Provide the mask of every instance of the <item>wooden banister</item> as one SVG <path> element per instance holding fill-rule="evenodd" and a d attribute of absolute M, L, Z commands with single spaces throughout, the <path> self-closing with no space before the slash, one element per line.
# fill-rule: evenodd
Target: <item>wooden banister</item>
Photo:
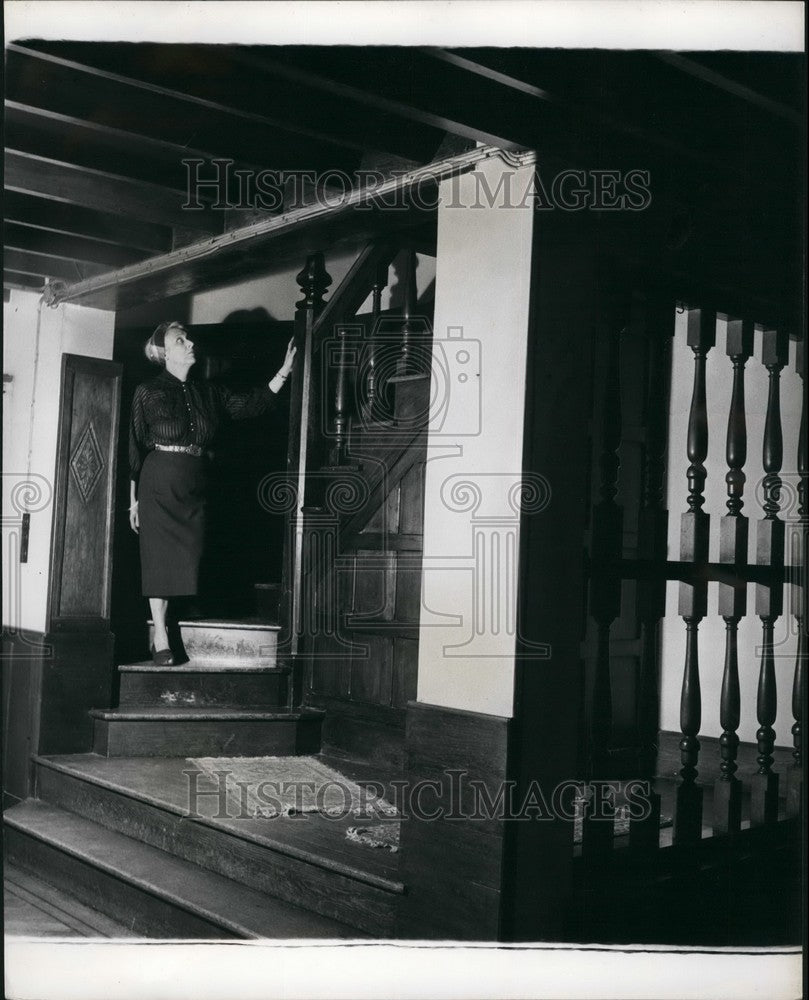
<path fill-rule="evenodd" d="M 773 728 L 777 714 L 777 696 L 773 645 L 775 620 L 783 613 L 783 583 L 757 584 L 756 593 L 756 613 L 762 621 L 762 649 L 757 696 L 757 717 L 760 727 L 756 734 L 759 749 L 757 774 L 753 776 L 751 792 L 751 824 L 755 826 L 772 824 L 777 821 L 779 776 L 772 769 L 775 732 Z M 780 374 L 788 359 L 788 340 L 785 331 L 766 329 L 762 338 L 762 361 L 769 374 L 768 398 L 762 450 L 762 463 L 765 474 L 763 509 L 765 517 L 758 522 L 757 563 L 784 568 L 785 525 L 779 518 L 783 441 L 780 408 Z"/>
<path fill-rule="evenodd" d="M 716 833 L 733 834 L 739 831 L 741 823 L 741 784 L 735 773 L 737 769 L 736 758 L 739 742 L 737 731 L 740 721 L 740 697 L 738 663 L 738 623 L 746 614 L 746 583 L 742 580 L 734 583 L 720 582 L 718 592 L 718 608 L 726 623 L 725 657 L 720 702 L 720 721 L 723 731 L 720 741 L 722 761 L 720 765 L 721 775 L 715 784 L 713 829 Z M 747 441 L 745 402 L 745 364 L 753 354 L 754 330 L 752 322 L 732 318 L 727 321 L 726 354 L 730 357 L 733 367 L 733 382 L 726 441 L 728 512 L 720 521 L 720 563 L 736 566 L 747 562 L 748 520 L 742 513 Z"/>
<path fill-rule="evenodd" d="M 677 789 L 674 834 L 675 843 L 696 843 L 701 837 L 702 815 L 702 789 L 696 782 L 700 746 L 698 736 L 701 724 L 701 697 L 699 669 L 698 628 L 707 611 L 707 582 L 697 575 L 693 582 L 680 582 L 679 613 L 686 625 L 686 651 L 680 705 L 682 779 Z M 682 515 L 680 559 L 700 566 L 708 561 L 710 517 L 703 511 L 706 471 L 704 463 L 708 453 L 709 438 L 705 376 L 707 354 L 715 343 L 715 314 L 711 309 L 689 309 L 687 320 L 687 342 L 694 354 L 694 376 L 687 439 L 687 454 L 690 463 L 687 473 L 689 490 L 688 501 L 689 510 Z"/>

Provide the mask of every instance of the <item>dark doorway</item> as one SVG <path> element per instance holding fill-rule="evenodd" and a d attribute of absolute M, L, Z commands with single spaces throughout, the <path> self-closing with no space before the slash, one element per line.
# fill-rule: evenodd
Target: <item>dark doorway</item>
<path fill-rule="evenodd" d="M 206 545 L 198 598 L 176 603 L 176 612 L 183 617 L 254 618 L 273 614 L 267 585 L 280 582 L 283 538 L 283 518 L 261 506 L 258 488 L 266 475 L 285 469 L 288 436 L 289 396 L 284 390 L 273 413 L 251 420 L 223 421 L 210 452 L 210 482 Z M 117 662 L 130 662 L 145 655 L 148 605 L 140 593 L 140 570 L 137 538 L 130 530 L 127 517 L 129 480 L 127 450 L 129 410 L 136 385 L 157 373 L 144 357 L 143 347 L 154 326 L 122 329 L 116 335 L 115 357 L 124 363 L 119 465 L 118 518 L 114 556 L 113 615 Z M 272 320 L 266 313 L 253 310 L 247 321 L 238 313 L 219 324 L 184 324 L 196 347 L 197 361 L 192 377 L 211 379 L 239 393 L 267 383 L 282 364 L 287 344 L 293 332 L 293 323 Z"/>

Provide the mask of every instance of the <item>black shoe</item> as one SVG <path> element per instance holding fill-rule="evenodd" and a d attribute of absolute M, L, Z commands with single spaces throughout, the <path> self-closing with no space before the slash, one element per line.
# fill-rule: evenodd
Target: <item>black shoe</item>
<path fill-rule="evenodd" d="M 171 649 L 167 648 L 166 649 L 156 650 L 153 643 L 150 650 L 154 664 L 160 666 L 170 666 L 174 664 L 174 658 Z"/>

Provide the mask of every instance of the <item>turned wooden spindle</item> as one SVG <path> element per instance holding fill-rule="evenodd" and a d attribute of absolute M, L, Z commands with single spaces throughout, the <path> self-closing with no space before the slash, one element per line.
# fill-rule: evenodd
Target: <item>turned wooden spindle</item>
<path fill-rule="evenodd" d="M 697 843 L 701 838 L 703 789 L 696 783 L 700 744 L 698 738 L 701 722 L 701 698 L 699 673 L 698 628 L 707 611 L 707 581 L 705 573 L 699 571 L 708 564 L 710 517 L 703 511 L 706 471 L 704 463 L 708 453 L 708 427 L 705 372 L 707 355 L 715 342 L 715 311 L 701 308 L 689 310 L 687 320 L 687 343 L 694 353 L 694 376 L 687 436 L 687 455 L 690 462 L 687 473 L 689 489 L 688 510 L 681 517 L 680 561 L 692 563 L 694 572 L 691 579 L 681 581 L 679 591 L 679 613 L 686 625 L 686 650 L 680 707 L 682 779 L 677 788 L 674 828 L 674 843 Z"/>
<path fill-rule="evenodd" d="M 780 374 L 788 359 L 788 340 L 784 331 L 767 329 L 762 334 L 762 362 L 767 369 L 769 377 L 768 398 L 763 442 L 764 496 L 763 504 L 764 518 L 758 522 L 757 547 L 757 565 L 771 568 L 772 574 L 770 582 L 756 583 L 756 613 L 762 621 L 762 650 L 757 695 L 757 717 L 758 771 L 753 777 L 751 791 L 751 826 L 767 825 L 777 821 L 779 775 L 772 771 L 777 699 L 774 654 L 774 624 L 783 612 L 783 584 L 785 525 L 779 518 L 783 445 L 780 406 Z"/>
<path fill-rule="evenodd" d="M 660 813 L 660 796 L 650 788 L 656 774 L 659 733 L 660 668 L 659 623 L 665 613 L 666 591 L 665 563 L 667 556 L 668 513 L 663 504 L 666 465 L 667 422 L 671 368 L 671 352 L 675 315 L 675 302 L 663 298 L 646 307 L 645 325 L 649 347 L 649 370 L 645 400 L 646 439 L 644 452 L 643 499 L 639 514 L 638 557 L 657 564 L 659 570 L 647 581 L 636 587 L 636 609 L 641 631 L 641 658 L 636 720 L 638 739 L 638 774 L 650 783 L 649 816 L 630 825 L 630 844 L 634 849 L 657 848 L 659 841 Z"/>
<path fill-rule="evenodd" d="M 347 402 L 347 383 L 348 379 L 347 346 L 349 331 L 346 327 L 340 326 L 337 330 L 339 345 L 337 353 L 337 366 L 335 382 L 334 413 L 334 443 L 330 459 L 330 464 L 335 467 L 344 464 L 345 458 L 349 418 Z"/>
<path fill-rule="evenodd" d="M 737 638 L 739 621 L 746 615 L 746 581 L 741 574 L 741 567 L 747 563 L 748 535 L 748 518 L 741 514 L 746 477 L 743 470 L 747 455 L 747 437 L 745 403 L 745 364 L 753 354 L 754 330 L 752 321 L 729 318 L 727 322 L 726 352 L 733 364 L 733 380 L 726 441 L 728 512 L 720 521 L 720 563 L 736 566 L 739 575 L 732 583 L 720 582 L 718 589 L 718 609 L 726 624 L 724 669 L 720 699 L 720 721 L 723 731 L 720 741 L 720 776 L 714 788 L 714 833 L 733 834 L 740 831 L 742 784 L 735 775 L 738 766 L 736 760 L 739 743 L 737 732 L 740 721 L 740 699 Z"/>
<path fill-rule="evenodd" d="M 613 622 L 620 615 L 621 605 L 620 561 L 622 552 L 623 510 L 616 502 L 620 461 L 618 454 L 622 436 L 622 420 L 620 374 L 620 335 L 623 327 L 615 323 L 609 333 L 607 365 L 601 423 L 603 431 L 600 459 L 600 499 L 593 509 L 592 540 L 593 571 L 590 583 L 590 613 L 596 624 L 597 638 L 593 679 L 588 715 L 589 759 L 589 775 L 595 779 L 609 778 L 610 746 L 612 727 L 612 696 L 610 670 L 610 633 Z M 587 814 L 583 826 L 583 855 L 594 855 L 612 848 L 613 824 L 602 819 L 592 818 Z"/>
<path fill-rule="evenodd" d="M 401 344 L 400 353 L 396 368 L 397 375 L 406 375 L 411 374 L 414 362 L 413 354 L 414 350 L 413 336 L 416 330 L 415 321 L 417 310 L 417 298 L 416 269 L 418 264 L 416 252 L 408 249 L 405 271 L 404 285 L 403 320 L 401 330 Z"/>
<path fill-rule="evenodd" d="M 373 422 L 377 412 L 379 387 L 377 383 L 377 350 L 376 335 L 381 313 L 381 306 L 382 294 L 388 283 L 389 265 L 383 262 L 376 268 L 372 290 L 372 317 L 370 329 L 367 335 L 364 353 L 364 416 L 369 422 Z"/>
<path fill-rule="evenodd" d="M 807 509 L 807 493 L 809 489 L 809 471 L 807 458 L 806 365 L 806 336 L 796 344 L 796 369 L 803 384 L 802 403 L 797 454 L 798 484 L 798 522 L 792 532 L 792 559 L 791 611 L 796 620 L 797 636 L 797 648 L 792 690 L 792 713 L 795 720 L 791 730 L 793 738 L 793 762 L 790 766 L 787 777 L 787 815 L 792 816 L 801 816 L 803 793 L 802 732 L 802 718 L 806 695 L 807 625 L 805 613 L 807 594 L 806 574 L 809 563 L 807 544 L 809 537 L 809 513 Z"/>

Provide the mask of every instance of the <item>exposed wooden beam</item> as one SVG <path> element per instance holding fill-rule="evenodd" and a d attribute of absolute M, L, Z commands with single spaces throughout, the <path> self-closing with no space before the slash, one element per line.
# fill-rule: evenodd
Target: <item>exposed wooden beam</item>
<path fill-rule="evenodd" d="M 791 123 L 800 127 L 804 124 L 804 116 L 793 109 L 756 91 L 742 83 L 701 64 L 697 59 L 690 58 L 674 52 L 655 53 L 658 59 L 677 69 L 718 89 L 726 92 Z"/>
<path fill-rule="evenodd" d="M 20 250 L 36 252 L 80 261 L 106 265 L 111 268 L 124 266 L 145 258 L 148 254 L 112 244 L 99 242 L 81 237 L 65 235 L 29 227 L 15 223 L 5 223 L 3 231 L 3 243 L 5 247 Z"/>
<path fill-rule="evenodd" d="M 432 111 L 427 107 L 421 107 L 399 100 L 393 99 L 334 78 L 272 59 L 263 59 L 251 53 L 239 50 L 234 54 L 234 58 L 250 69 L 256 70 L 294 82 L 325 94 L 336 95 L 346 100 L 385 114 L 391 114 L 442 131 L 449 131 L 488 145 L 496 145 L 505 150 L 519 150 L 525 144 L 517 141 L 501 130 L 492 131 L 474 125 L 475 114 L 471 109 L 468 118 L 463 120 Z"/>
<path fill-rule="evenodd" d="M 210 233 L 221 232 L 223 222 L 206 210 L 184 210 L 185 193 L 74 165 L 7 149 L 5 155 L 5 187 L 13 191 L 39 196 L 117 215 L 132 216 L 137 219 L 169 226 L 175 225 Z"/>
<path fill-rule="evenodd" d="M 56 278 L 66 282 L 82 281 L 105 273 L 109 269 L 99 265 L 87 263 L 80 264 L 75 261 L 55 256 L 49 256 L 32 252 L 9 249 L 4 252 L 4 265 L 10 270 L 28 275 Z"/>
<path fill-rule="evenodd" d="M 70 100 L 93 104 L 93 93 L 100 85 L 118 95 L 125 105 L 134 104 L 131 110 L 137 118 L 140 104 L 143 108 L 151 108 L 154 128 L 159 128 L 161 116 L 174 121 L 175 136 L 188 134 L 187 128 L 179 130 L 184 108 L 186 121 L 194 114 L 189 108 L 203 109 L 205 113 L 199 120 L 207 118 L 222 121 L 227 118 L 238 121 L 242 130 L 246 122 L 267 129 L 266 135 L 273 138 L 270 145 L 280 153 L 292 142 L 299 150 L 306 139 L 313 143 L 301 158 L 310 162 L 323 156 L 323 146 L 364 151 L 365 146 L 348 131 L 342 133 L 333 123 L 322 122 L 320 128 L 310 127 L 306 120 L 319 116 L 316 107 L 310 107 L 311 115 L 301 114 L 298 106 L 290 116 L 273 113 L 272 94 L 268 93 L 261 111 L 236 106 L 221 99 L 192 92 L 191 75 L 186 76 L 183 69 L 183 90 L 174 89 L 153 81 L 138 79 L 85 63 L 81 63 L 22 45 L 11 43 L 6 47 L 12 58 L 32 60 L 71 73 Z M 21 103 L 38 104 L 40 98 L 58 101 L 58 94 L 36 93 L 26 95 L 25 89 L 11 90 L 18 76 L 7 71 L 10 78 L 9 93 L 18 95 Z M 142 97 L 133 99 L 133 91 L 140 91 Z M 257 96 L 253 85 L 253 100 Z"/>
<path fill-rule="evenodd" d="M 702 149 L 671 135 L 640 125 L 627 116 L 620 117 L 621 108 L 612 108 L 608 111 L 595 103 L 586 104 L 579 100 L 573 100 L 554 88 L 553 80 L 549 78 L 547 87 L 541 87 L 510 73 L 506 73 L 460 53 L 444 49 L 422 48 L 421 53 L 428 58 L 467 73 L 480 80 L 487 80 L 497 86 L 509 89 L 522 102 L 533 101 L 536 109 L 535 115 L 547 115 L 548 109 L 553 109 L 552 125 L 561 113 L 571 124 L 575 122 L 577 132 L 592 135 L 612 133 L 615 137 L 625 137 L 637 143 L 640 150 L 650 145 L 671 154 L 687 158 L 691 162 L 713 167 L 728 173 L 736 173 L 733 163 L 707 154 Z M 558 140 L 559 136 L 550 133 L 551 141 L 547 148 L 556 147 L 558 153 L 565 148 Z M 530 111 L 526 105 L 522 118 L 530 119 Z"/>
<path fill-rule="evenodd" d="M 84 207 L 50 200 L 42 197 L 6 190 L 4 194 L 4 213 L 6 220 L 48 231 L 76 236 L 153 253 L 165 253 L 172 248 L 172 230 L 168 227 L 95 211 Z"/>
<path fill-rule="evenodd" d="M 4 103 L 6 111 L 6 125 L 11 124 L 79 145 L 100 149 L 112 150 L 142 159 L 148 157 L 149 161 L 177 167 L 183 159 L 191 157 L 209 160 L 222 155 L 235 156 L 233 149 L 214 142 L 211 148 L 202 148 L 166 139 L 155 137 L 152 133 L 130 131 L 109 125 L 7 99 Z M 235 158 L 233 167 L 258 170 L 268 165 L 259 159 L 250 161 Z M 127 124 L 133 119 L 126 115 Z"/>
<path fill-rule="evenodd" d="M 440 140 L 440 132 L 452 132 L 503 149 L 519 149 L 522 145 L 499 131 L 489 131 L 474 126 L 470 120 L 462 122 L 403 101 L 391 99 L 380 94 L 309 70 L 273 59 L 265 59 L 245 50 L 237 50 L 232 57 L 249 69 L 259 71 L 317 91 L 321 94 L 336 95 L 346 101 L 390 115 L 396 116 L 437 130 L 436 145 Z"/>

